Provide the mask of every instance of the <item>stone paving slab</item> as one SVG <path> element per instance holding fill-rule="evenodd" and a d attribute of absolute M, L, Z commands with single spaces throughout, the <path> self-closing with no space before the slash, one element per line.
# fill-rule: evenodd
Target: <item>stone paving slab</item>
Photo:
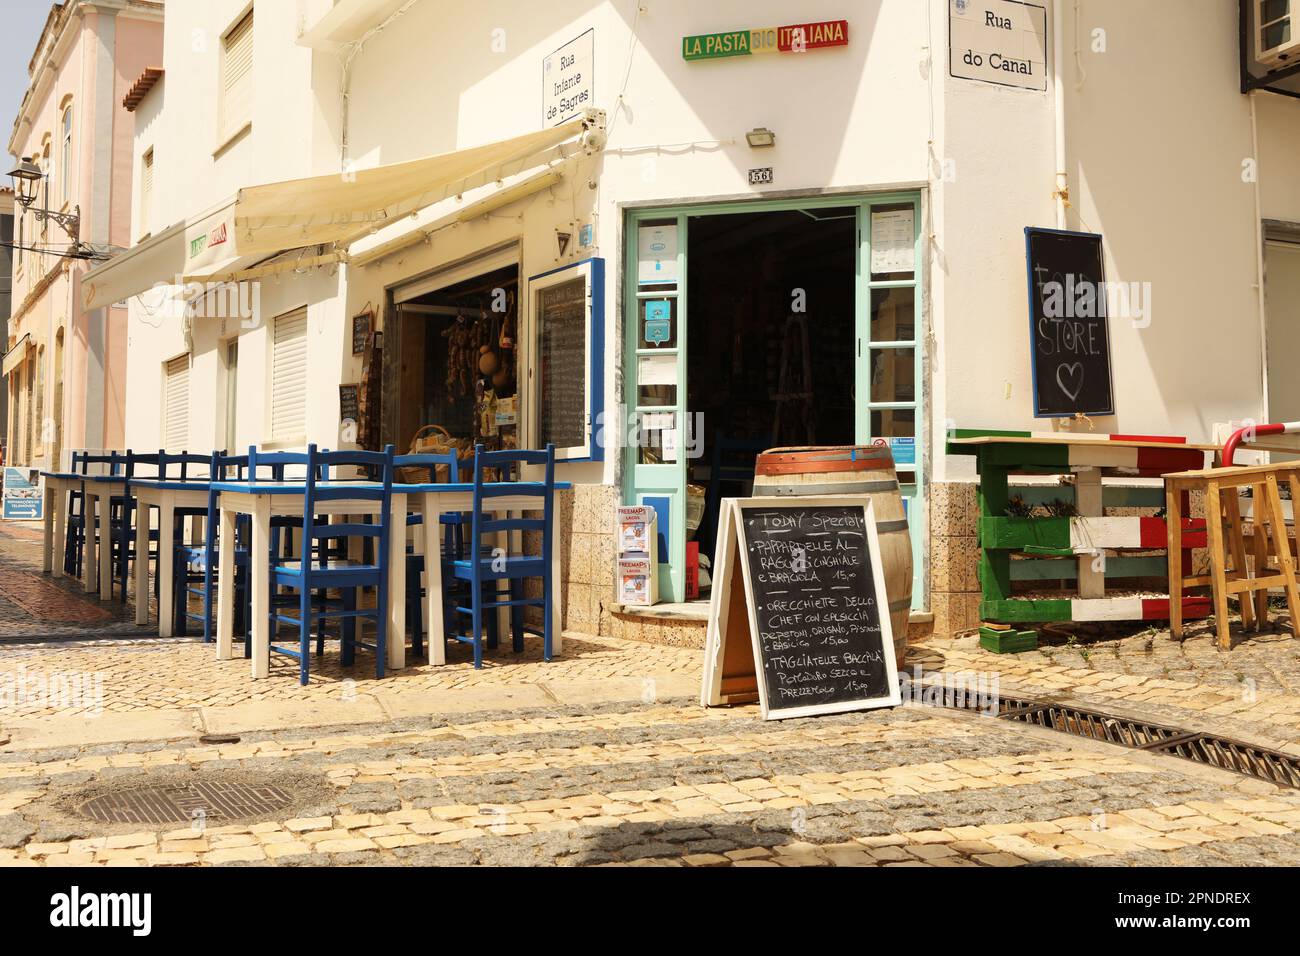
<path fill-rule="evenodd" d="M 77 639 L 85 636 L 89 627 L 96 633 L 137 636 L 157 633 L 156 627 L 141 628 L 134 624 L 134 605 L 99 601 L 97 594 L 87 593 L 79 580 L 68 577 L 55 578 L 42 572 L 42 552 L 43 532 L 38 525 L 0 520 L 0 649 L 4 641 L 15 638 L 29 640 L 36 637 Z M 156 620 L 156 604 L 151 600 L 152 620 Z"/>
<path fill-rule="evenodd" d="M 0 865 L 657 865 L 974 866 L 1240 862 L 1283 864 L 1300 861 L 1300 794 L 1214 770 L 967 714 L 915 707 L 783 722 L 759 721 L 754 707 L 707 711 L 691 703 L 624 704 L 499 712 L 418 727 L 408 722 L 348 732 L 287 731 L 209 747 L 181 744 L 90 746 L 6 758 L 0 764 Z M 227 773 L 255 782 L 260 776 L 296 774 L 309 801 L 253 821 L 187 827 L 89 824 L 68 811 L 86 787 L 125 787 L 180 774 L 201 779 Z"/>

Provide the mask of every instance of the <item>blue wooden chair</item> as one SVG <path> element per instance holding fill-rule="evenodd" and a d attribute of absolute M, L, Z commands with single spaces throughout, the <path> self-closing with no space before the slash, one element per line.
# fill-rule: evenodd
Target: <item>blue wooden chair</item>
<path fill-rule="evenodd" d="M 112 545 L 114 557 L 114 572 L 110 586 L 110 597 L 115 586 L 118 590 L 120 600 L 125 602 L 130 589 L 128 585 L 131 562 L 142 558 L 136 555 L 134 527 L 136 504 L 129 483 L 130 478 L 160 477 L 161 473 L 159 468 L 162 452 L 144 454 L 127 450 L 122 474 L 128 479 L 124 495 L 111 497 L 111 511 Z M 141 559 L 151 562 L 156 561 L 160 529 L 149 528 L 148 537 L 148 553 Z"/>
<path fill-rule="evenodd" d="M 450 638 L 473 646 L 475 668 L 482 668 L 484 612 L 503 607 L 511 607 L 513 651 L 523 651 L 523 608 L 530 606 L 543 608 L 543 658 L 551 660 L 553 587 L 552 570 L 552 527 L 554 519 L 554 445 L 548 445 L 545 451 L 525 450 L 486 451 L 480 444 L 475 450 L 473 502 L 466 556 L 444 560 L 444 579 L 468 582 L 468 605 L 456 605 Z M 542 511 L 542 518 L 495 518 L 484 512 L 483 505 L 487 499 L 505 496 L 538 498 L 538 510 Z M 501 532 L 541 531 L 541 555 L 517 555 L 495 552 L 494 543 L 483 538 Z M 492 483 L 484 475 L 489 471 L 511 472 L 523 464 L 545 465 L 543 482 L 516 481 Z M 523 580 L 530 578 L 542 579 L 542 597 L 523 597 Z M 460 617 L 469 617 L 469 634 L 461 634 Z M 498 589 L 504 580 L 509 590 L 503 592 Z"/>
<path fill-rule="evenodd" d="M 376 677 L 384 677 L 387 650 L 388 548 L 389 535 L 393 532 L 390 515 L 394 456 L 391 444 L 383 452 L 363 451 L 322 452 L 308 445 L 302 517 L 302 557 L 295 559 L 271 559 L 271 585 L 289 588 L 298 594 L 298 616 L 279 612 L 273 607 L 269 618 L 272 651 L 298 659 L 300 684 L 309 682 L 310 641 L 313 625 L 318 625 L 323 636 L 325 618 L 342 619 L 341 661 L 344 666 L 352 665 L 357 646 L 374 651 L 376 658 Z M 372 523 L 323 524 L 314 509 L 323 502 L 342 499 L 372 501 L 376 512 Z M 331 556 L 325 542 L 353 538 L 369 539 L 373 546 L 374 561 L 355 561 Z M 321 470 L 341 467 L 369 468 L 378 471 L 378 481 L 358 485 L 334 486 L 321 478 Z M 277 626 L 285 625 L 298 629 L 297 648 L 276 646 Z M 342 592 L 342 608 L 313 599 L 313 590 L 336 589 Z M 358 608 L 357 590 L 368 587 L 376 588 L 377 599 L 375 608 Z M 375 643 L 361 642 L 357 622 L 367 619 L 374 621 Z"/>
<path fill-rule="evenodd" d="M 84 505 L 84 494 L 80 491 L 71 491 L 69 497 L 66 525 L 67 529 L 64 554 L 64 572 L 79 579 L 83 569 L 86 528 Z M 70 471 L 82 475 L 106 473 L 113 474 L 122 464 L 114 454 L 95 455 L 84 450 L 72 452 Z"/>

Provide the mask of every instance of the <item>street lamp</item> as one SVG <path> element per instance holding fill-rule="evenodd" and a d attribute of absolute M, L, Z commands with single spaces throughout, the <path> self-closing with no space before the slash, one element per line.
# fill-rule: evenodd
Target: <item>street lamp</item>
<path fill-rule="evenodd" d="M 73 254 L 80 253 L 79 231 L 80 221 L 79 206 L 74 206 L 70 213 L 62 213 L 38 207 L 32 207 L 37 198 L 39 185 L 46 176 L 41 169 L 28 157 L 23 157 L 17 168 L 9 173 L 14 182 L 15 199 L 26 209 L 30 210 L 40 223 L 51 219 L 60 225 L 73 241 Z"/>
<path fill-rule="evenodd" d="M 25 208 L 30 207 L 37 197 L 37 185 L 43 177 L 42 171 L 27 157 L 23 157 L 17 168 L 10 172 L 10 176 L 14 181 L 16 198 Z"/>

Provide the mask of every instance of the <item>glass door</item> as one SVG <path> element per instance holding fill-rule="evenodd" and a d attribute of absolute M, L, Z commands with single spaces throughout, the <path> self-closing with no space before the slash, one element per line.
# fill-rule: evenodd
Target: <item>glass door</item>
<path fill-rule="evenodd" d="M 857 442 L 888 444 L 893 453 L 913 545 L 913 608 L 924 607 L 924 555 L 926 518 L 923 503 L 924 476 L 920 444 L 922 412 L 921 296 L 919 282 L 919 199 L 916 195 L 873 197 L 859 207 L 857 398 Z"/>
<path fill-rule="evenodd" d="M 669 602 L 683 601 L 685 594 L 685 568 L 686 450 L 692 446 L 686 403 L 686 356 L 685 313 L 687 218 L 684 214 L 631 215 L 626 269 L 627 283 L 625 397 L 629 412 L 618 426 L 626 429 L 625 473 L 628 477 L 623 500 L 652 507 L 656 510 L 660 599 Z"/>
<path fill-rule="evenodd" d="M 687 455 L 704 440 L 687 406 L 689 223 L 691 217 L 797 210 L 809 213 L 855 207 L 857 223 L 854 282 L 853 440 L 859 444 L 881 443 L 891 445 L 910 523 L 914 557 L 913 607 L 924 606 L 924 484 L 920 245 L 920 195 L 912 192 L 855 198 L 837 196 L 784 201 L 744 201 L 629 212 L 624 293 L 624 399 L 627 413 L 617 425 L 625 429 L 623 502 L 653 506 L 657 511 L 661 601 L 682 601 L 685 593 Z M 733 279 L 738 295 L 755 282 L 754 274 L 736 274 Z"/>

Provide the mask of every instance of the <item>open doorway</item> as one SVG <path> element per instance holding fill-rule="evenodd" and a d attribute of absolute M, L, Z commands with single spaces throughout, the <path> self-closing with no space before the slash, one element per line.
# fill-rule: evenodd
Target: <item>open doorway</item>
<path fill-rule="evenodd" d="M 853 444 L 855 435 L 857 209 L 850 206 L 689 217 L 688 350 L 687 403 L 700 447 L 687 466 L 687 493 L 703 511 L 693 537 L 702 553 L 712 558 L 720 499 L 751 494 L 757 453 L 772 447 Z"/>
<path fill-rule="evenodd" d="M 490 449 L 518 448 L 518 265 L 507 265 L 406 299 L 395 307 L 393 328 L 386 332 L 383 437 L 405 453 L 419 435 L 422 446 L 436 450 L 446 445 L 468 453 L 478 443 Z"/>

